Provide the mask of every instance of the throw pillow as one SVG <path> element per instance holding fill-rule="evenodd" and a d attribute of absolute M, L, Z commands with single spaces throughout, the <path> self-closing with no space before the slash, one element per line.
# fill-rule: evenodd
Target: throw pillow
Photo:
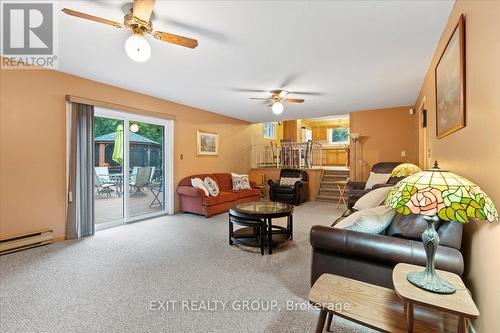
<path fill-rule="evenodd" d="M 378 206 L 376 207 L 357 211 L 349 215 L 334 225 L 334 228 L 346 229 L 356 223 L 364 216 L 377 216 L 383 214 L 387 212 L 388 207 L 384 206 Z"/>
<path fill-rule="evenodd" d="M 192 179 L 191 180 L 191 184 L 193 187 L 201 189 L 206 194 L 204 195 L 209 196 L 209 193 L 206 187 L 205 186 L 203 181 L 199 178 L 194 178 Z"/>
<path fill-rule="evenodd" d="M 235 190 L 251 189 L 251 188 L 248 175 L 241 175 L 233 173 L 231 173 L 232 181 L 232 189 Z"/>
<path fill-rule="evenodd" d="M 380 234 L 389 226 L 393 219 L 395 214 L 395 210 L 389 207 L 383 206 L 375 208 L 379 210 L 378 212 L 372 215 L 362 215 L 357 222 L 345 228 L 345 230 L 355 231 L 360 232 L 374 234 Z"/>
<path fill-rule="evenodd" d="M 294 186 L 297 181 L 301 181 L 303 179 L 299 177 L 298 178 L 292 177 L 281 177 L 280 180 L 280 186 Z"/>
<path fill-rule="evenodd" d="M 218 196 L 218 195 L 220 191 L 218 185 L 216 181 L 209 177 L 206 177 L 204 181 L 204 184 L 206 188 L 211 196 Z"/>
<path fill-rule="evenodd" d="M 380 204 L 384 202 L 392 187 L 386 186 L 388 187 L 381 187 L 371 191 L 364 195 L 354 204 L 353 208 L 357 210 L 362 210 L 379 206 Z"/>
<path fill-rule="evenodd" d="M 389 179 L 391 175 L 389 172 L 389 174 L 385 174 L 379 173 L 370 172 L 370 174 L 365 186 L 365 189 L 372 189 L 373 186 L 377 184 L 386 184 Z"/>
<path fill-rule="evenodd" d="M 340 220 L 340 221 L 333 226 L 335 228 L 343 229 L 357 222 L 362 213 L 360 212 L 362 211 L 357 211 Z"/>

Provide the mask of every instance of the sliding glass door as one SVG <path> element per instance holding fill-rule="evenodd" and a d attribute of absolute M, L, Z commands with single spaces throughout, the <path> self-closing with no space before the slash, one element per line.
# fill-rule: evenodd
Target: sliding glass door
<path fill-rule="evenodd" d="M 125 223 L 169 213 L 173 211 L 172 180 L 172 149 L 173 127 L 172 121 L 141 116 L 105 109 L 96 108 L 94 123 L 94 150 L 95 154 L 94 177 L 94 202 L 96 230 L 99 230 Z"/>
<path fill-rule="evenodd" d="M 165 201 L 163 187 L 163 172 L 164 168 L 163 161 L 164 149 L 163 149 L 165 126 L 141 122 L 133 122 L 129 128 L 128 144 L 129 158 L 129 168 L 131 172 L 129 179 L 129 200 L 127 209 L 129 217 L 135 217 L 156 212 L 162 211 L 165 205 Z"/>
<path fill-rule="evenodd" d="M 94 116 L 94 159 L 95 163 L 93 172 L 94 178 L 94 216 L 96 226 L 103 223 L 118 221 L 123 221 L 125 216 L 124 205 L 124 198 L 122 194 L 122 189 L 124 169 L 123 163 L 124 149 L 123 133 L 124 121 L 117 119 L 106 117 Z"/>

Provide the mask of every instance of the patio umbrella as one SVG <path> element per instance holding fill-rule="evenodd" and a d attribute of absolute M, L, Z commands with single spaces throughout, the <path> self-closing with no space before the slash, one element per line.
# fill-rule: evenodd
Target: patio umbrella
<path fill-rule="evenodd" d="M 123 125 L 119 124 L 117 127 L 115 138 L 114 147 L 112 158 L 112 160 L 113 160 L 121 165 L 123 162 Z"/>

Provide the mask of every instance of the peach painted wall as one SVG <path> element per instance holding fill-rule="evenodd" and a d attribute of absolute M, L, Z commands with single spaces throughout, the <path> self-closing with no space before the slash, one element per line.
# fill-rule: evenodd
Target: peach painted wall
<path fill-rule="evenodd" d="M 450 170 L 471 180 L 480 186 L 492 199 L 500 209 L 500 34 L 500 1 L 457 1 L 441 37 L 415 105 L 419 106 L 425 97 L 428 114 L 428 125 L 426 135 L 430 156 L 427 163 L 438 160 L 441 167 Z M 468 224 L 465 228 L 463 247 L 465 262 L 465 270 L 464 279 L 480 311 L 480 317 L 474 324 L 476 331 L 486 333 L 500 332 L 500 259 L 500 223 L 489 224 L 483 221 Z M 436 139 L 435 128 L 435 111 L 434 70 L 438 60 L 461 14 L 465 15 L 466 46 L 466 127 L 441 139 Z"/>
<path fill-rule="evenodd" d="M 371 168 L 375 163 L 385 161 L 396 161 L 418 163 L 418 151 L 417 116 L 408 114 L 411 106 L 398 107 L 354 112 L 350 113 L 350 133 L 359 133 L 360 137 L 356 147 L 357 164 L 356 165 L 356 177 L 354 174 L 354 147 L 351 143 L 351 178 L 359 180 L 365 180 L 368 178 Z M 401 151 L 406 151 L 406 157 L 401 157 Z"/>
<path fill-rule="evenodd" d="M 52 228 L 56 238 L 60 239 L 65 233 L 66 185 L 66 109 L 65 94 L 74 95 L 176 116 L 174 127 L 175 136 L 174 151 L 175 160 L 174 171 L 175 184 L 182 178 L 195 173 L 232 171 L 241 173 L 248 172 L 250 168 L 250 148 L 252 133 L 249 123 L 198 109 L 55 71 L 36 69 L 23 70 L 2 70 L 0 84 L 0 238 L 44 228 Z M 218 132 L 220 136 L 219 157 L 196 157 L 196 133 L 197 129 Z M 184 158 L 180 159 L 182 153 Z"/>

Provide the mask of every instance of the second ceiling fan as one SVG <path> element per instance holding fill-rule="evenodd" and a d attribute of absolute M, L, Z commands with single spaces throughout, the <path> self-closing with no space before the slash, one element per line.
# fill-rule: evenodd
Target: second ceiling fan
<path fill-rule="evenodd" d="M 251 97 L 250 99 L 257 100 L 263 100 L 269 102 L 268 106 L 271 106 L 274 114 L 278 115 L 282 113 L 284 108 L 283 103 L 303 103 L 305 100 L 301 98 L 286 98 L 290 92 L 286 90 L 276 89 L 271 91 L 272 96 L 268 98 Z"/>
<path fill-rule="evenodd" d="M 123 23 L 113 21 L 66 8 L 61 10 L 68 15 L 77 17 L 89 20 L 123 29 L 127 29 L 132 31 L 133 35 L 126 40 L 125 49 L 130 58 L 136 61 L 141 62 L 148 60 L 151 54 L 151 49 L 149 44 L 144 37 L 145 34 L 150 34 L 156 39 L 166 42 L 190 48 L 196 48 L 198 45 L 198 41 L 194 39 L 160 31 L 154 31 L 151 18 L 155 4 L 155 0 L 134 0 L 133 5 L 129 13 L 125 15 Z"/>

